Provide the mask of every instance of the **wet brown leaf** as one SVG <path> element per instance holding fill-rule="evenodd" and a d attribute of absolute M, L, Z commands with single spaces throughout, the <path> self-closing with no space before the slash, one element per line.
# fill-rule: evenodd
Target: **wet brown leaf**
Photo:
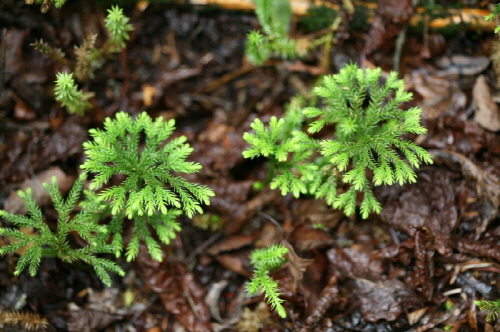
<path fill-rule="evenodd" d="M 68 332 L 89 332 L 94 331 L 98 329 L 103 329 L 107 327 L 114 322 L 123 318 L 123 315 L 110 314 L 105 312 L 93 310 L 76 310 L 68 312 Z"/>
<path fill-rule="evenodd" d="M 24 191 L 27 187 L 32 189 L 33 197 L 38 206 L 43 206 L 51 203 L 49 194 L 42 185 L 44 183 L 50 183 L 53 176 L 57 178 L 58 186 L 63 195 L 69 191 L 73 184 L 75 177 L 66 175 L 59 167 L 52 167 L 47 170 L 36 174 L 34 178 L 27 179 L 21 184 L 20 188 L 17 190 L 13 190 L 5 202 L 4 209 L 8 212 L 16 214 L 25 214 L 27 211 L 24 202 L 20 197 L 18 193 L 19 189 Z"/>
<path fill-rule="evenodd" d="M 243 248 L 243 247 L 251 245 L 255 240 L 256 234 L 252 235 L 237 235 L 231 236 L 209 247 L 205 252 L 206 253 L 214 256 L 222 253 L 239 249 Z"/>
<path fill-rule="evenodd" d="M 437 170 L 433 171 L 423 171 L 418 173 L 419 178 L 417 183 L 403 186 L 396 185 L 379 188 L 384 208 L 380 215 L 381 219 L 395 228 L 402 230 L 408 234 L 414 234 L 413 227 L 426 227 L 435 235 L 436 250 L 441 254 L 445 256 L 451 254 L 450 236 L 458 224 L 458 208 L 455 202 L 455 185 L 452 180 L 454 173 L 444 170 Z"/>
<path fill-rule="evenodd" d="M 341 280 L 351 277 L 352 278 L 361 278 L 373 280 L 378 280 L 382 274 L 383 268 L 381 262 L 377 260 L 373 261 L 371 258 L 371 252 L 362 251 L 361 248 L 354 247 L 352 248 L 334 248 L 327 251 L 327 256 L 330 263 L 330 270 Z"/>
<path fill-rule="evenodd" d="M 0 149 L 0 186 L 6 183 L 14 183 L 22 181 L 29 177 L 33 172 L 37 173 L 45 168 L 53 162 L 57 160 L 65 161 L 69 157 L 82 150 L 82 144 L 88 137 L 88 133 L 81 125 L 77 123 L 78 119 L 72 117 L 65 122 L 57 131 L 50 133 L 42 133 L 34 128 L 29 134 L 18 131 L 16 134 L 11 134 L 6 141 L 6 146 L 12 146 L 13 148 L 6 150 Z"/>
<path fill-rule="evenodd" d="M 380 320 L 394 321 L 403 313 L 416 303 L 416 294 L 405 286 L 401 281 L 394 279 L 375 282 L 360 278 L 356 278 L 350 282 L 353 289 L 353 294 L 357 297 L 360 302 L 360 309 L 364 319 L 369 322 L 376 322 Z"/>
<path fill-rule="evenodd" d="M 492 173 L 485 170 L 475 164 L 465 156 L 459 153 L 444 150 L 431 150 L 436 165 L 445 165 L 455 171 L 459 171 L 467 180 L 472 182 L 475 186 L 476 191 L 481 200 L 480 204 L 482 207 L 480 211 L 482 222 L 476 230 L 477 237 L 484 232 L 491 221 L 498 215 L 498 211 L 500 204 L 500 179 Z"/>
<path fill-rule="evenodd" d="M 480 75 L 477 79 L 473 91 L 473 106 L 475 110 L 474 119 L 476 122 L 484 128 L 491 131 L 496 131 L 500 130 L 500 110 L 498 106 L 494 101 L 491 95 L 491 91 L 489 87 L 486 82 L 486 78 L 484 75 Z"/>
<path fill-rule="evenodd" d="M 179 262 L 171 262 L 167 261 L 159 262 L 152 259 L 145 248 L 141 246 L 141 250 L 136 261 L 139 273 L 142 279 L 148 287 L 158 294 L 166 310 L 170 313 L 187 329 L 191 331 L 211 332 L 210 317 L 209 310 L 204 302 L 205 291 L 195 280 L 193 273 L 189 272 L 184 265 Z"/>
<path fill-rule="evenodd" d="M 308 254 L 312 251 L 318 249 L 325 248 L 331 246 L 334 242 L 334 240 L 330 234 L 323 230 L 312 227 L 312 225 L 308 223 L 302 223 L 294 228 L 294 229 L 288 237 L 288 239 L 295 249 L 299 255 L 303 255 Z"/>
<path fill-rule="evenodd" d="M 369 54 L 398 34 L 402 29 L 405 23 L 410 17 L 413 11 L 411 0 L 378 0 L 378 6 L 374 20 L 371 26 L 371 29 L 366 39 L 363 51 L 364 54 Z"/>
<path fill-rule="evenodd" d="M 433 280 L 434 274 L 434 263 L 433 259 L 435 251 L 434 237 L 431 231 L 425 227 L 416 227 L 415 237 L 415 268 L 412 275 L 413 282 L 413 286 L 417 287 L 420 286 L 421 291 L 427 300 L 431 301 L 435 285 Z"/>
<path fill-rule="evenodd" d="M 389 245 L 383 248 L 377 250 L 372 253 L 371 258 L 374 259 L 389 259 L 393 261 L 401 262 L 404 266 L 408 266 L 413 258 L 413 250 L 415 246 L 415 242 L 413 238 L 410 238 L 402 243 Z"/>
<path fill-rule="evenodd" d="M 218 254 L 215 259 L 223 266 L 227 269 L 245 277 L 251 278 L 253 274 L 253 267 L 250 263 L 249 256 L 250 254 L 248 250 L 243 252 L 241 251 L 236 253 Z"/>

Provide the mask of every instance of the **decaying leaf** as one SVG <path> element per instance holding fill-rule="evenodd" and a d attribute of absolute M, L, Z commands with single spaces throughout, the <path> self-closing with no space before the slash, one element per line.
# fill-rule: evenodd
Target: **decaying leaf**
<path fill-rule="evenodd" d="M 313 262 L 313 259 L 307 259 L 301 258 L 296 254 L 294 249 L 291 245 L 287 240 L 284 240 L 280 243 L 287 248 L 288 248 L 288 252 L 286 256 L 288 260 L 290 272 L 296 281 L 297 282 L 303 279 L 303 273 L 305 272 L 307 267 Z"/>
<path fill-rule="evenodd" d="M 480 75 L 477 79 L 473 89 L 473 106 L 475 110 L 474 119 L 476 122 L 484 128 L 491 131 L 496 131 L 500 130 L 500 110 L 498 106 L 494 101 L 491 95 L 491 91 L 489 87 L 486 82 L 486 78 L 484 75 Z"/>
<path fill-rule="evenodd" d="M 167 311 L 173 315 L 188 331 L 211 332 L 210 317 L 209 310 L 204 301 L 205 295 L 205 290 L 195 280 L 193 273 L 189 272 L 185 266 L 179 262 L 172 262 L 166 261 L 160 262 L 153 260 L 144 246 L 142 246 L 137 259 L 138 271 L 145 284 L 152 290 L 157 293 Z"/>
<path fill-rule="evenodd" d="M 481 200 L 480 204 L 484 206 L 480 211 L 482 221 L 480 226 L 476 230 L 476 235 L 482 234 L 486 229 L 489 224 L 498 214 L 498 210 L 500 206 L 500 179 L 493 174 L 483 169 L 474 163 L 464 155 L 455 152 L 442 150 L 434 150 L 430 153 L 433 155 L 435 164 L 440 165 L 445 165 L 455 171 L 460 171 L 465 178 L 475 184 L 475 188 L 478 195 Z"/>
<path fill-rule="evenodd" d="M 380 320 L 394 321 L 403 313 L 407 310 L 409 305 L 413 305 L 417 302 L 415 293 L 407 287 L 400 281 L 396 279 L 373 282 L 365 279 L 357 278 L 352 281 L 353 294 L 356 295 L 360 303 L 360 310 L 365 320 L 369 322 L 376 322 Z"/>
<path fill-rule="evenodd" d="M 67 193 L 72 186 L 75 179 L 75 177 L 66 175 L 59 167 L 52 167 L 47 170 L 39 173 L 33 178 L 26 179 L 20 186 L 19 190 L 25 190 L 27 187 L 32 189 L 34 199 L 37 204 L 42 206 L 50 203 L 50 197 L 46 189 L 42 187 L 42 183 L 50 183 L 53 176 L 57 177 L 58 186 L 63 194 Z M 24 201 L 18 194 L 18 190 L 14 190 L 10 194 L 5 203 L 4 209 L 11 213 L 20 214 L 24 214 L 27 212 Z"/>
<path fill-rule="evenodd" d="M 89 332 L 94 331 L 97 329 L 103 329 L 107 327 L 112 323 L 124 317 L 122 315 L 110 314 L 102 311 L 98 311 L 94 310 L 85 309 L 83 310 L 79 310 L 69 311 L 68 326 L 68 332 Z"/>
<path fill-rule="evenodd" d="M 434 284 L 433 278 L 434 274 L 434 263 L 433 258 L 435 251 L 434 237 L 431 231 L 425 227 L 416 227 L 415 238 L 415 268 L 412 276 L 413 282 L 413 286 L 419 287 L 421 291 L 427 300 L 430 302 L 433 296 Z"/>

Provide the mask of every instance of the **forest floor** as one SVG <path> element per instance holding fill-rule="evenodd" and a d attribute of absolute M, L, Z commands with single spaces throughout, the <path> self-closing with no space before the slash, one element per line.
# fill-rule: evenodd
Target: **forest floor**
<path fill-rule="evenodd" d="M 272 116 L 281 116 L 292 95 L 307 94 L 319 75 L 334 73 L 350 61 L 392 70 L 396 36 L 405 23 L 397 22 L 385 30 L 376 25 L 355 30 L 348 25 L 357 15 L 345 16 L 329 53 L 320 49 L 297 61 L 270 60 L 262 68 L 250 65 L 244 55 L 245 35 L 259 24 L 252 12 L 229 11 L 218 8 L 157 4 L 124 6 L 134 28 L 128 46 L 81 87 L 95 93 L 92 110 L 81 117 L 69 114 L 53 98 L 55 74 L 65 69 L 29 45 L 40 39 L 72 56 L 73 50 L 88 34 L 99 33 L 98 43 L 103 41 L 106 8 L 89 1 L 70 1 L 60 10 L 52 8 L 45 14 L 19 0 L 3 0 L 0 4 L 0 75 L 0 207 L 19 214 L 25 210 L 15 191 L 32 186 L 48 222 L 55 225 L 56 216 L 39 184 L 56 175 L 62 190 L 68 190 L 79 173 L 84 158 L 82 143 L 89 139 L 88 129 L 102 126 L 103 120 L 119 111 L 176 119 L 178 135 L 185 135 L 194 150 L 189 159 L 201 163 L 203 170 L 192 179 L 211 187 L 216 194 L 202 216 L 181 218 L 182 230 L 172 244 L 164 249 L 168 258 L 159 264 L 142 252 L 135 263 L 118 260 L 127 273 L 124 278 L 113 275 L 113 286 L 106 289 L 86 264 L 66 264 L 51 258 L 43 259 L 37 275 L 31 278 L 26 271 L 14 277 L 16 255 L 0 256 L 0 331 L 42 330 L 42 318 L 48 322 L 47 331 L 196 331 L 455 331 L 500 331 L 500 323 L 485 323 L 486 313 L 476 308 L 475 299 L 499 299 L 500 247 L 500 114 L 495 101 L 496 76 L 489 58 L 496 35 L 461 25 L 443 31 L 408 29 L 401 56 L 400 75 L 415 98 L 409 105 L 423 108 L 422 121 L 429 133 L 411 138 L 434 155 L 434 164 L 419 169 L 417 184 L 378 187 L 375 192 L 383 207 L 382 213 L 364 220 L 358 215 L 347 217 L 318 200 L 305 196 L 297 199 L 266 188 L 258 191 L 253 182 L 266 180 L 266 159 L 246 160 L 241 156 L 247 145 L 242 136 L 256 117 L 266 122 Z M 253 273 L 248 254 L 255 248 L 279 242 L 285 236 L 300 257 L 311 259 L 299 282 L 290 271 L 290 263 L 274 273 L 280 285 L 287 317 L 282 319 L 266 305 L 262 297 L 248 297 L 244 286 Z M 293 35 L 305 34 L 305 25 L 299 21 L 292 26 Z M 19 314 L 9 322 L 7 312 L 36 313 L 40 316 Z"/>

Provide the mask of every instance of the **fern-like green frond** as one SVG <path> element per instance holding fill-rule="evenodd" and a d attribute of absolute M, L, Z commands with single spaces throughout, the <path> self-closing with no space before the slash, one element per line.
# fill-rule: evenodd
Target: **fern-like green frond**
<path fill-rule="evenodd" d="M 280 244 L 273 244 L 267 248 L 254 250 L 251 255 L 251 262 L 255 267 L 254 274 L 249 283 L 247 283 L 247 291 L 251 294 L 259 294 L 263 292 L 266 299 L 274 311 L 275 309 L 282 318 L 286 317 L 286 313 L 282 303 L 284 300 L 279 297 L 280 295 L 278 282 L 274 280 L 269 276 L 269 272 L 279 267 L 286 262 L 285 256 L 289 250 L 286 247 Z"/>
<path fill-rule="evenodd" d="M 57 180 L 54 176 L 50 184 L 43 184 L 49 195 L 59 216 L 56 230 L 52 231 L 44 221 L 41 210 L 34 200 L 31 189 L 19 193 L 20 197 L 24 200 L 28 211 L 28 216 L 12 214 L 0 209 L 0 216 L 18 227 L 30 227 L 34 229 L 34 233 L 26 234 L 14 228 L 0 228 L 0 234 L 10 239 L 10 244 L 0 248 L 0 254 L 13 253 L 23 248 L 14 273 L 18 275 L 27 267 L 30 275 L 34 276 L 37 272 L 42 257 L 53 256 L 67 262 L 73 262 L 77 260 L 81 260 L 92 265 L 103 282 L 110 286 L 110 280 L 107 271 L 123 274 L 123 270 L 115 263 L 99 263 L 102 259 L 95 256 L 96 253 L 114 253 L 117 249 L 111 245 L 104 245 L 98 238 L 107 233 L 106 227 L 98 224 L 96 217 L 103 209 L 103 205 L 97 200 L 89 201 L 81 211 L 74 214 L 75 207 L 80 197 L 85 173 L 75 181 L 73 188 L 64 199 L 58 188 Z M 88 242 L 84 248 L 75 249 L 69 246 L 68 238 L 73 232 Z"/>
<path fill-rule="evenodd" d="M 489 311 L 488 315 L 486 316 L 486 320 L 487 322 L 491 322 L 497 320 L 500 314 L 500 299 L 495 301 L 485 300 L 477 300 L 473 302 L 482 310 Z"/>
<path fill-rule="evenodd" d="M 397 78 L 397 73 L 390 73 L 383 83 L 380 68 L 363 70 L 354 64 L 350 64 L 334 75 L 326 75 L 313 91 L 321 100 L 321 105 L 309 105 L 302 108 L 302 119 L 309 119 L 307 132 L 315 135 L 329 126 L 334 128 L 334 137 L 317 141 L 309 137 L 303 132 L 297 134 L 297 125 L 293 129 L 288 127 L 286 117 L 282 119 L 272 118 L 267 128 L 259 119 L 255 120 L 252 126 L 254 133 L 247 133 L 243 136 L 250 144 L 250 148 L 243 153 L 244 157 L 264 156 L 271 159 L 271 189 L 280 188 L 283 195 L 292 192 L 296 197 L 307 192 L 318 198 L 323 198 L 334 207 L 342 209 L 348 215 L 354 213 L 359 194 L 361 192 L 361 216 L 367 218 L 370 212 L 380 212 L 381 206 L 372 193 L 372 186 L 412 183 L 418 178 L 413 168 L 418 168 L 422 163 L 429 164 L 433 162 L 431 156 L 427 151 L 402 137 L 408 134 L 426 134 L 426 129 L 420 124 L 421 110 L 415 107 L 408 110 L 400 109 L 401 104 L 411 100 L 412 95 L 404 90 L 404 82 Z M 346 187 L 343 193 L 337 194 L 340 185 Z M 318 151 L 323 158 L 317 158 Z"/>
<path fill-rule="evenodd" d="M 88 172 L 95 172 L 96 175 L 91 184 L 91 189 L 100 189 L 108 182 L 113 175 L 121 175 L 125 177 L 120 185 L 107 188 L 99 193 L 100 198 L 110 202 L 113 214 L 124 212 L 130 218 L 135 216 L 152 215 L 159 211 L 164 214 L 171 208 L 181 208 L 189 217 L 202 212 L 201 204 L 208 205 L 214 192 L 206 186 L 189 182 L 177 174 L 198 172 L 202 167 L 197 163 L 184 161 L 193 150 L 186 142 L 186 137 L 177 138 L 165 143 L 175 128 L 175 121 L 172 119 L 166 122 L 159 118 L 154 121 L 146 113 L 142 113 L 134 120 L 127 114 L 123 112 L 118 112 L 115 120 L 106 119 L 103 130 L 93 129 L 89 131 L 94 140 L 84 143 L 84 148 L 88 158 L 81 167 Z M 141 135 L 145 136 L 144 143 L 141 139 Z"/>
<path fill-rule="evenodd" d="M 263 34 L 254 30 L 247 35 L 247 40 L 245 50 L 248 57 L 251 62 L 257 65 L 262 65 L 266 60 L 272 56 L 279 56 L 283 58 L 295 58 L 298 54 L 296 41 L 287 37 L 292 14 L 291 6 L 289 0 L 255 0 L 256 12 Z"/>

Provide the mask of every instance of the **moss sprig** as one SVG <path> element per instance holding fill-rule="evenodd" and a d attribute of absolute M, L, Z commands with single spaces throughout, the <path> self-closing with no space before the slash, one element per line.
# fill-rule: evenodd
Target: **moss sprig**
<path fill-rule="evenodd" d="M 60 102 L 62 106 L 67 107 L 68 111 L 73 114 L 84 115 L 84 112 L 92 107 L 91 103 L 88 100 L 94 96 L 94 94 L 90 92 L 84 92 L 78 89 L 74 80 L 72 73 L 60 72 L 57 76 L 55 91 L 55 99 Z"/>
<path fill-rule="evenodd" d="M 266 248 L 254 250 L 250 256 L 252 265 L 255 267 L 254 273 L 251 279 L 247 284 L 247 291 L 251 294 L 257 294 L 264 293 L 264 296 L 274 311 L 275 309 L 282 318 L 286 317 L 286 312 L 282 304 L 284 300 L 280 298 L 279 286 L 277 281 L 273 280 L 269 273 L 283 265 L 286 261 L 285 255 L 287 254 L 288 250 L 286 247 L 280 244 L 274 244 Z"/>

